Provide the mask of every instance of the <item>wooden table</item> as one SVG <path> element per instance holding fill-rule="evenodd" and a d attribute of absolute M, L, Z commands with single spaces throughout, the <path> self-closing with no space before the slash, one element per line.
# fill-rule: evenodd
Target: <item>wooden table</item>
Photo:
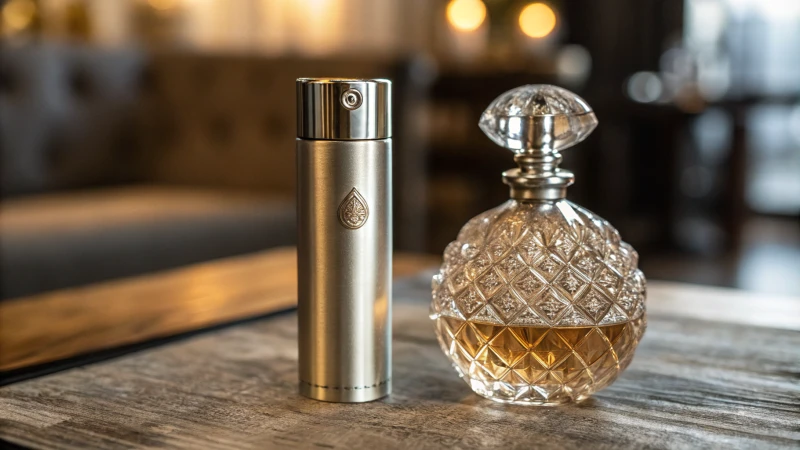
<path fill-rule="evenodd" d="M 760 295 L 730 290 L 650 282 L 648 303 L 649 327 L 632 364 L 616 383 L 581 404 L 551 408 L 500 405 L 476 396 L 460 381 L 437 345 L 428 314 L 430 271 L 395 282 L 394 335 L 394 392 L 391 397 L 369 404 L 329 404 L 301 398 L 296 391 L 296 320 L 293 312 L 263 316 L 294 305 L 294 253 L 280 250 L 175 271 L 0 303 L 1 371 L 19 377 L 29 367 L 63 368 L 52 361 L 66 358 L 76 367 L 0 387 L 0 439 L 37 448 L 492 448 L 560 447 L 567 448 L 653 447 L 798 448 L 800 444 L 800 299 Z M 395 264 L 398 274 L 413 274 L 431 263 L 429 257 L 399 257 Z M 87 352 L 117 357 L 86 365 Z M 160 345 L 143 349 L 130 345 L 155 339 Z M 102 353 L 122 346 L 124 355 Z M 215 326 L 202 334 L 186 334 Z M 164 341 L 177 333 L 182 339 Z"/>
<path fill-rule="evenodd" d="M 294 248 L 281 248 L 254 255 L 231 258 L 151 275 L 137 277 L 17 299 L 0 303 L 0 374 L 5 375 L 5 380 L 29 376 L 32 366 L 34 371 L 48 371 L 84 362 L 87 357 L 96 359 L 137 348 L 144 342 L 157 342 L 196 331 L 294 308 L 296 304 L 296 260 Z M 437 264 L 439 259 L 431 256 L 400 254 L 395 257 L 393 268 L 395 276 L 409 275 Z"/>

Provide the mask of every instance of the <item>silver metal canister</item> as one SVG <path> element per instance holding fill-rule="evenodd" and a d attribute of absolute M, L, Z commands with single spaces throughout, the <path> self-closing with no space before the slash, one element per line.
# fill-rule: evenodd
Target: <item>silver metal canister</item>
<path fill-rule="evenodd" d="M 296 142 L 297 152 L 299 374 L 300 394 L 314 399 L 335 402 L 366 402 L 388 395 L 391 390 L 391 283 L 392 261 L 391 84 L 389 80 L 323 79 L 297 79 L 298 138 Z"/>

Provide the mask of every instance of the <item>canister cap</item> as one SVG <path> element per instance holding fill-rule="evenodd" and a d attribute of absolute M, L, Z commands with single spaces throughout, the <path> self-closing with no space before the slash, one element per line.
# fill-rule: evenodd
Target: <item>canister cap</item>
<path fill-rule="evenodd" d="M 359 140 L 382 139 L 391 137 L 391 81 L 384 79 L 351 79 L 301 78 L 297 81 L 297 137 L 305 139 L 343 140 Z"/>

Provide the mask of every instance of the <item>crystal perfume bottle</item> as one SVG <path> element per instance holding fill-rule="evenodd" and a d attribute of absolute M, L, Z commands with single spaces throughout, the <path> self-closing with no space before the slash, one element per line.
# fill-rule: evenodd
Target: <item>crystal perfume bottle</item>
<path fill-rule="evenodd" d="M 562 159 L 558 152 L 583 141 L 598 123 L 590 106 L 574 93 L 552 85 L 526 85 L 507 92 L 495 99 L 481 116 L 479 127 L 496 143 L 513 151 L 519 167 L 503 172 L 503 181 L 510 186 L 511 200 L 470 220 L 445 250 L 443 266 L 433 278 L 431 314 L 439 342 L 461 377 L 479 394 L 496 401 L 519 404 L 552 405 L 581 400 L 612 383 L 629 364 L 646 327 L 645 306 L 646 291 L 644 274 L 637 268 L 638 255 L 606 220 L 565 199 L 566 189 L 574 180 L 573 174 L 557 167 Z"/>

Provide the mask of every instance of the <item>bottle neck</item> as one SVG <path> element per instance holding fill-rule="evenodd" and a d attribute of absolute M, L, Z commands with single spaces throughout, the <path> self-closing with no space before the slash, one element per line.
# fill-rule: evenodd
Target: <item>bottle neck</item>
<path fill-rule="evenodd" d="M 546 149 L 545 151 L 539 150 L 517 154 L 514 159 L 520 167 L 511 169 L 503 173 L 503 182 L 510 186 L 510 197 L 515 200 L 522 201 L 549 200 L 557 200 L 565 198 L 567 189 L 574 181 L 574 173 L 557 168 L 563 158 L 557 151 Z"/>

